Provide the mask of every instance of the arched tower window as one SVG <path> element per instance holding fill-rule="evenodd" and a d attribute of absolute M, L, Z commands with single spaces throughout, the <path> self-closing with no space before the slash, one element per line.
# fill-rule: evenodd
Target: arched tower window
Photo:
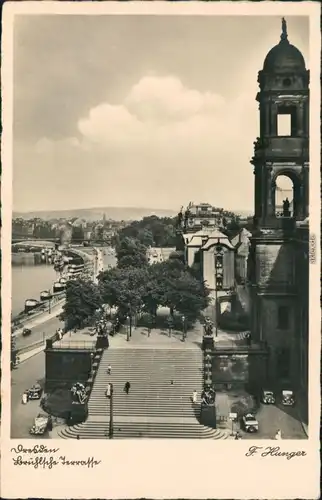
<path fill-rule="evenodd" d="M 303 210 L 303 187 L 300 178 L 292 172 L 282 172 L 276 176 L 272 184 L 272 197 L 274 204 L 275 217 L 283 217 L 296 218 L 302 214 Z"/>
<path fill-rule="evenodd" d="M 294 184 L 291 178 L 286 175 L 279 175 L 275 180 L 275 187 L 274 185 L 275 193 L 275 215 L 278 217 L 294 217 Z"/>

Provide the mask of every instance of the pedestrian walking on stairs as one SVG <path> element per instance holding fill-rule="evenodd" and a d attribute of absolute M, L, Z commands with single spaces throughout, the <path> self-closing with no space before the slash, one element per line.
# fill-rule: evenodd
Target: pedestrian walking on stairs
<path fill-rule="evenodd" d="M 131 385 L 129 381 L 128 380 L 125 384 L 124 388 L 124 392 L 126 392 L 126 394 L 129 394 L 130 389 Z"/>
<path fill-rule="evenodd" d="M 110 375 L 111 375 L 111 372 L 112 368 L 110 364 L 109 364 L 107 368 L 107 374 Z"/>
<path fill-rule="evenodd" d="M 194 390 L 192 396 L 192 401 L 193 403 L 197 403 L 197 400 L 198 394 L 196 390 Z"/>

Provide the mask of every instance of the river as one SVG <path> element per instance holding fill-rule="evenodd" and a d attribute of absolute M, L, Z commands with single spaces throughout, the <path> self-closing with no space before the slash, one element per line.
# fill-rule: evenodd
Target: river
<path fill-rule="evenodd" d="M 56 281 L 57 275 L 56 271 L 53 268 L 53 264 L 35 264 L 34 261 L 27 258 L 23 260 L 24 254 L 23 254 L 18 257 L 22 257 L 21 263 L 16 263 L 12 265 L 12 317 L 14 317 L 22 311 L 24 310 L 25 300 L 31 298 L 38 300 L 40 300 L 40 292 L 45 290 L 52 289 L 52 285 Z M 29 256 L 31 254 L 25 254 Z"/>
<path fill-rule="evenodd" d="M 35 264 L 35 260 L 33 255 L 29 253 L 20 253 L 19 255 L 15 254 L 12 259 L 12 317 L 14 317 L 22 311 L 24 310 L 25 300 L 31 298 L 39 300 L 41 291 L 51 289 L 53 284 L 58 276 L 54 270 L 52 264 Z M 109 248 L 103 248 L 103 260 L 105 268 L 116 265 L 116 260 Z"/>

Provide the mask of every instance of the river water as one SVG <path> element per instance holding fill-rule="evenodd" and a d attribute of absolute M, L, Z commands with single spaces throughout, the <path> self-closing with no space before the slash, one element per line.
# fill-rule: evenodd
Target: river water
<path fill-rule="evenodd" d="M 12 266 L 12 318 L 24 310 L 25 300 L 30 298 L 40 300 L 40 292 L 45 290 L 52 289 L 52 286 L 56 280 L 57 274 L 53 268 L 53 264 L 36 264 L 27 257 L 26 259 L 21 258 L 21 263 L 14 263 Z M 22 255 L 18 257 L 24 257 Z"/>
<path fill-rule="evenodd" d="M 12 255 L 12 317 L 14 317 L 24 310 L 25 300 L 32 298 L 38 300 L 40 299 L 40 292 L 45 290 L 52 289 L 53 284 L 59 276 L 53 268 L 53 264 L 36 264 L 34 255 L 29 253 L 22 253 Z M 103 249 L 103 260 L 105 268 L 116 265 L 116 260 L 109 248 Z"/>

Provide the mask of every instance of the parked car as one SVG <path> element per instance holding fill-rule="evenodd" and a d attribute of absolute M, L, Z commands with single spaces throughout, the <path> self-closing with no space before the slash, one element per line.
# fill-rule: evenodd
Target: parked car
<path fill-rule="evenodd" d="M 276 400 L 275 396 L 273 391 L 269 390 L 263 390 L 262 393 L 261 399 L 262 403 L 267 404 L 275 404 Z"/>
<path fill-rule="evenodd" d="M 32 333 L 31 329 L 27 328 L 24 328 L 22 332 L 23 337 L 24 336 L 27 336 L 31 334 Z"/>
<path fill-rule="evenodd" d="M 282 405 L 287 406 L 294 406 L 295 404 L 295 400 L 294 396 L 293 391 L 289 390 L 283 390 L 282 393 Z"/>
<path fill-rule="evenodd" d="M 42 394 L 43 390 L 39 383 L 35 384 L 28 390 L 28 399 L 31 400 L 36 400 L 41 399 Z"/>
<path fill-rule="evenodd" d="M 51 419 L 48 415 L 40 413 L 35 419 L 32 427 L 30 430 L 30 434 L 35 435 L 42 435 L 51 427 L 52 427 L 51 423 Z"/>
<path fill-rule="evenodd" d="M 245 431 L 248 432 L 253 433 L 258 431 L 259 427 L 258 422 L 256 418 L 253 414 L 249 413 L 245 415 L 244 415 L 242 419 L 243 426 Z"/>

